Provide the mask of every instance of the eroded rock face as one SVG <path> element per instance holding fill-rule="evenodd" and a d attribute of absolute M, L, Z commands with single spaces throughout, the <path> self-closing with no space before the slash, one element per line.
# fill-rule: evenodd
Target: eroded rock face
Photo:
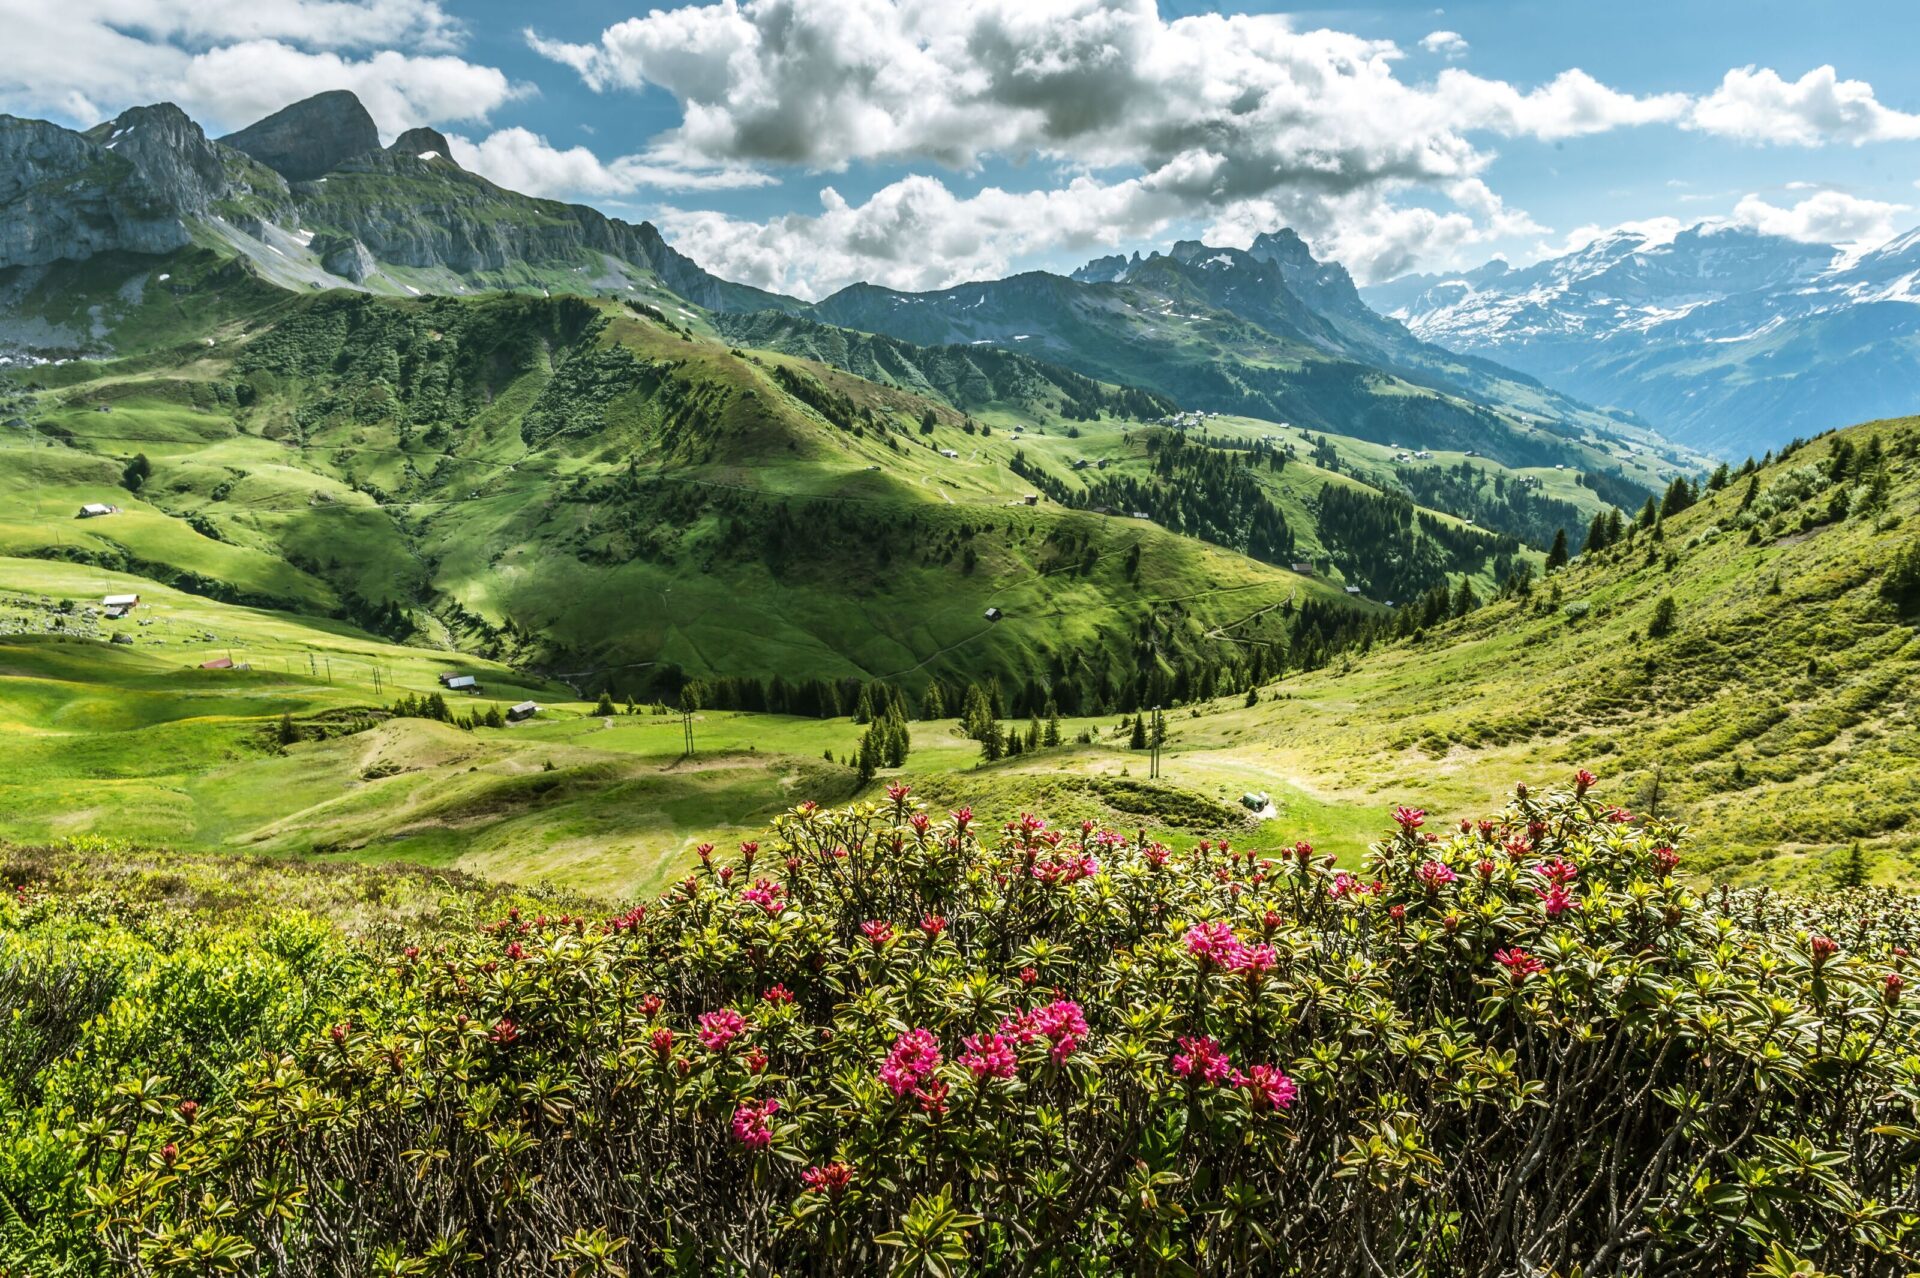
<path fill-rule="evenodd" d="M 316 238 L 311 247 L 325 271 L 360 284 L 373 273 L 377 265 L 373 256 L 359 240 L 349 237 L 329 235 Z"/>
<path fill-rule="evenodd" d="M 353 93 L 343 90 L 322 93 L 293 104 L 219 141 L 252 157 L 293 182 L 316 180 L 351 158 L 381 149 L 378 131 L 371 116 Z"/>
<path fill-rule="evenodd" d="M 453 156 L 449 142 L 443 134 L 431 128 L 417 127 L 402 133 L 388 150 L 392 154 L 399 156 L 409 156 L 434 162 L 442 162 L 459 167 Z"/>

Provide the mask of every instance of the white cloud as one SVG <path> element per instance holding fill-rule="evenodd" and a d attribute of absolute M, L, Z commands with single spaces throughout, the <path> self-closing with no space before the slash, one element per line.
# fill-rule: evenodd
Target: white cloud
<path fill-rule="evenodd" d="M 1769 235 L 1777 235 L 1805 243 L 1835 246 L 1848 251 L 1874 247 L 1893 237 L 1902 228 L 1901 217 L 1911 212 L 1913 206 L 1860 198 L 1839 191 L 1821 191 L 1787 208 L 1773 206 L 1756 194 L 1747 195 L 1734 207 L 1733 221 Z"/>
<path fill-rule="evenodd" d="M 644 188 L 678 191 L 734 189 L 774 184 L 773 177 L 742 167 L 701 170 L 685 170 L 650 162 L 645 156 L 625 156 L 604 163 L 583 145 L 560 149 L 526 128 L 514 127 L 498 130 L 477 142 L 457 134 L 448 137 L 456 159 L 462 166 L 512 190 L 545 197 L 593 198 L 630 194 Z"/>
<path fill-rule="evenodd" d="M 1831 143 L 1862 145 L 1869 142 L 1920 140 L 1920 115 L 1904 113 L 1878 103 L 1871 85 L 1860 80 L 1840 80 L 1831 65 L 1810 70 L 1797 81 L 1787 82 L 1774 69 L 1749 66 L 1728 71 L 1718 89 L 1695 105 L 1688 123 L 1691 128 L 1742 141 L 1763 144 L 1813 146 Z"/>
<path fill-rule="evenodd" d="M 388 134 L 419 124 L 479 120 L 529 90 L 493 67 L 474 64 L 448 51 L 458 44 L 461 29 L 436 0 L 151 0 L 0 0 L 0 28 L 7 32 L 7 57 L 0 61 L 0 108 L 84 127 L 129 106 L 165 100 L 179 104 L 216 134 L 238 127 L 301 97 L 327 89 L 348 88 L 359 95 Z"/>
<path fill-rule="evenodd" d="M 530 45 L 601 91 L 662 87 L 680 102 L 681 124 L 652 142 L 651 158 L 684 169 L 720 162 L 840 171 L 852 164 L 930 164 L 971 172 L 989 158 L 1048 163 L 1078 179 L 1045 195 L 985 191 L 962 201 L 932 178 L 894 184 L 861 206 L 754 223 L 677 212 L 687 250 L 704 259 L 737 258 L 760 284 L 817 289 L 863 271 L 894 282 L 952 273 L 917 262 L 892 232 L 906 225 L 949 237 L 967 272 L 1021 251 L 1127 240 L 1185 223 L 1243 239 L 1284 224 L 1348 252 L 1359 275 L 1409 259 L 1423 235 L 1432 252 L 1450 252 L 1535 223 L 1502 207 L 1480 179 L 1492 157 L 1470 134 L 1562 138 L 1679 117 L 1688 105 L 1683 95 L 1631 96 L 1573 70 L 1530 90 L 1447 68 L 1433 84 L 1410 84 L 1395 73 L 1403 52 L 1392 43 L 1330 30 L 1297 30 L 1285 16 L 1205 14 L 1163 21 L 1153 0 L 722 0 L 623 20 L 590 43 L 560 43 L 528 31 Z M 821 242 L 842 245 L 838 265 L 799 262 Z M 1410 191 L 1453 207 L 1398 207 Z M 984 220 L 982 226 L 949 228 L 947 218 Z"/>
<path fill-rule="evenodd" d="M 1436 30 L 1421 39 L 1420 46 L 1426 52 L 1443 56 L 1451 59 L 1463 56 L 1469 49 L 1469 43 L 1459 33 L 1447 30 Z"/>

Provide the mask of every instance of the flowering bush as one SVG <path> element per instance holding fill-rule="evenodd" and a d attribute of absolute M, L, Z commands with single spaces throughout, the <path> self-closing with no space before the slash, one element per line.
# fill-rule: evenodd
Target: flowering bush
<path fill-rule="evenodd" d="M 1585 776 L 1574 791 L 1522 794 L 1500 815 L 1438 836 L 1409 808 L 1356 873 L 1300 845 L 1272 861 L 1211 841 L 1186 850 L 1024 818 L 985 830 L 971 812 L 925 814 L 909 796 L 835 812 L 802 805 L 732 859 L 715 854 L 656 903 L 606 922 L 513 916 L 454 940 L 398 948 L 333 1025 L 241 1068 L 223 1095 L 177 1096 L 156 1079 L 123 1089 L 71 1137 L 91 1216 L 117 1268 L 136 1273 L 768 1272 L 1725 1273 L 1809 1261 L 1834 1274 L 1911 1270 L 1920 1161 L 1920 1019 L 1902 993 L 1916 912 L 1693 888 L 1675 877 L 1678 830 L 1616 816 Z"/>

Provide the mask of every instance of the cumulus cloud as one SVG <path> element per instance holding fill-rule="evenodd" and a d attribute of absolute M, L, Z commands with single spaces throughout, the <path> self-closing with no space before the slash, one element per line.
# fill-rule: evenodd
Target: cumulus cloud
<path fill-rule="evenodd" d="M 1469 43 L 1459 33 L 1446 30 L 1437 30 L 1420 39 L 1420 47 L 1425 51 L 1452 59 L 1462 56 L 1469 50 Z"/>
<path fill-rule="evenodd" d="M 686 170 L 652 162 L 642 155 L 624 156 L 604 163 L 584 145 L 557 149 L 547 139 L 524 128 L 514 127 L 496 131 L 476 142 L 456 133 L 447 139 L 460 165 L 514 191 L 546 197 L 586 198 L 628 195 L 645 188 L 677 192 L 734 189 L 774 184 L 774 177 L 742 167 L 699 170 Z"/>
<path fill-rule="evenodd" d="M 1920 140 L 1920 115 L 1901 112 L 1879 103 L 1871 85 L 1861 80 L 1841 80 L 1830 64 L 1809 71 L 1796 81 L 1787 81 L 1771 68 L 1746 67 L 1728 71 L 1717 89 L 1694 106 L 1687 124 L 1698 130 L 1750 143 L 1811 146 L 1833 143 L 1860 145 L 1872 142 Z"/>
<path fill-rule="evenodd" d="M 1536 225 L 1493 200 L 1481 177 L 1493 157 L 1470 134 L 1556 139 L 1678 118 L 1689 105 L 1684 95 L 1634 96 L 1573 70 L 1528 89 L 1449 68 L 1430 84 L 1409 83 L 1395 72 L 1404 54 L 1393 43 L 1330 30 L 1299 30 L 1285 16 L 1207 14 L 1163 20 L 1153 0 L 848 0 L 721 0 L 619 21 L 590 43 L 555 42 L 529 30 L 530 45 L 601 92 L 662 87 L 680 102 L 680 125 L 652 142 L 651 155 L 684 168 L 704 162 L 799 166 L 828 173 L 860 164 L 931 164 L 970 173 L 990 158 L 1049 163 L 1076 179 L 1050 193 L 1015 196 L 989 189 L 962 201 L 936 180 L 887 188 L 862 205 L 753 225 L 715 216 L 676 215 L 690 251 L 707 259 L 738 256 L 759 282 L 796 289 L 863 268 L 783 265 L 775 246 L 814 251 L 818 242 L 871 246 L 866 271 L 893 282 L 944 272 L 900 259 L 884 226 L 952 227 L 963 269 L 982 270 L 1028 244 L 1057 248 L 1089 241 L 1124 242 L 1188 219 L 1242 240 L 1285 223 L 1344 249 L 1362 276 L 1408 261 L 1422 237 L 1438 253 Z M 1411 192 L 1441 207 L 1398 203 Z M 1003 227 L 995 218 L 1016 205 L 1021 211 Z"/>
<path fill-rule="evenodd" d="M 451 52 L 462 38 L 459 26 L 437 0 L 78 0 L 54 5 L 41 0 L 0 0 L 0 28 L 8 32 L 8 57 L 0 62 L 0 108 L 84 127 L 131 105 L 164 100 L 176 102 L 217 133 L 238 127 L 308 94 L 341 87 L 359 93 L 380 126 L 390 134 L 413 125 L 480 120 L 531 89 L 513 82 L 497 68 L 472 63 Z"/>
<path fill-rule="evenodd" d="M 1732 221 L 1761 232 L 1806 243 L 1835 246 L 1845 250 L 1867 249 L 1889 240 L 1901 229 L 1901 216 L 1912 212 L 1912 206 L 1857 197 L 1843 192 L 1823 190 L 1784 209 L 1769 203 L 1756 194 L 1747 195 L 1736 204 Z"/>

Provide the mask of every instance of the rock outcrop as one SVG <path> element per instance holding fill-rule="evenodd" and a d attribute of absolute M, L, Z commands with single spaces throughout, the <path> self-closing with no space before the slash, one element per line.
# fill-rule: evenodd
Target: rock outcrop
<path fill-rule="evenodd" d="M 295 183 L 317 180 L 349 159 L 380 149 L 379 133 L 372 118 L 355 95 L 345 90 L 334 90 L 303 99 L 219 141 L 250 156 Z"/>

